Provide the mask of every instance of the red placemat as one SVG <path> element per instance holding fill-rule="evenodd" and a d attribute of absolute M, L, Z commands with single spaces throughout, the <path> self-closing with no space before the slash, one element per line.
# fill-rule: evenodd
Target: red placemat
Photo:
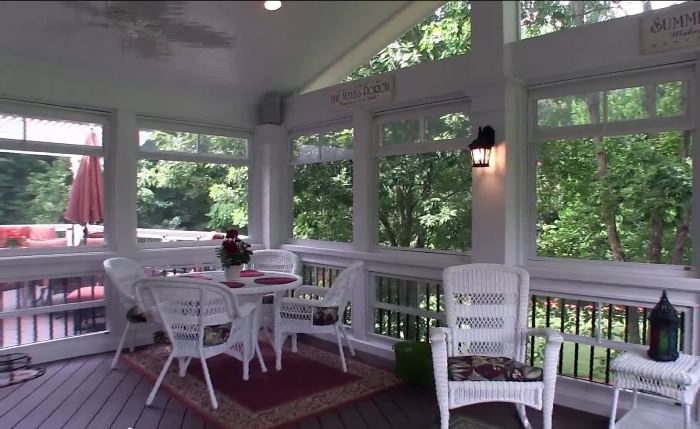
<path fill-rule="evenodd" d="M 233 281 L 222 281 L 221 283 L 230 288 L 240 288 L 245 286 L 244 283 Z"/>
<path fill-rule="evenodd" d="M 262 276 L 265 274 L 261 272 L 256 270 L 243 270 L 240 272 L 240 276 L 243 277 L 257 277 Z"/>
<path fill-rule="evenodd" d="M 264 277 L 266 278 L 256 279 L 254 281 L 255 283 L 262 284 L 272 285 L 292 283 L 296 280 L 295 278 L 287 277 Z"/>
<path fill-rule="evenodd" d="M 186 274 L 184 275 L 179 276 L 182 277 L 198 279 L 211 280 L 212 278 L 208 276 L 201 274 Z"/>

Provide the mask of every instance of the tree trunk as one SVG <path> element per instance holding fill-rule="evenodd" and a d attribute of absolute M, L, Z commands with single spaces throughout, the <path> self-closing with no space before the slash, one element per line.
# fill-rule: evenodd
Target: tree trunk
<path fill-rule="evenodd" d="M 651 237 L 649 258 L 649 262 L 657 264 L 662 263 L 661 258 L 662 244 L 664 224 L 663 220 L 660 214 L 654 213 L 651 218 Z"/>
<path fill-rule="evenodd" d="M 691 221 L 691 217 L 692 213 L 690 200 L 684 209 L 682 210 L 681 215 L 676 227 L 676 231 L 671 251 L 671 264 L 678 265 L 683 263 L 685 249 L 685 245 L 689 235 L 689 225 Z M 689 131 L 684 131 L 683 136 L 683 147 L 682 147 L 679 155 L 682 160 L 690 156 L 691 132 Z"/>

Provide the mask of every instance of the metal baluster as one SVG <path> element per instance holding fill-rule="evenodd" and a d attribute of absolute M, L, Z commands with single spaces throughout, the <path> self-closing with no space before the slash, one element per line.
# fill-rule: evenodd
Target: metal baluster
<path fill-rule="evenodd" d="M 625 306 L 624 309 L 625 307 L 624 316 L 625 314 L 624 321 L 624 342 L 627 343 L 629 338 L 629 329 L 628 325 L 629 321 L 629 306 Z"/>
<path fill-rule="evenodd" d="M 0 348 L 5 347 L 4 332 L 4 319 L 0 319 Z M 3 300 L 4 296 L 4 292 L 0 291 L 0 311 L 4 311 L 4 304 Z"/>
<path fill-rule="evenodd" d="M 17 345 L 21 345 L 22 344 L 21 339 L 21 316 L 16 317 L 16 322 L 17 328 L 16 333 Z M 20 294 L 22 293 L 19 288 L 16 288 L 16 294 L 15 292 L 16 301 L 15 306 L 16 310 L 21 308 L 21 303 Z M 18 284 L 17 282 L 16 285 Z"/>
<path fill-rule="evenodd" d="M 679 350 L 683 352 L 685 351 L 685 313 L 686 312 L 683 311 L 679 312 L 680 319 L 679 346 Z"/>
<path fill-rule="evenodd" d="M 376 291 L 375 296 L 375 300 L 381 304 L 382 299 L 383 287 L 383 277 L 377 276 L 375 279 Z M 384 310 L 381 308 L 377 309 L 376 318 L 377 316 L 379 321 L 378 324 L 378 334 L 384 334 Z"/>
<path fill-rule="evenodd" d="M 608 303 L 607 327 L 607 339 L 610 340 L 612 339 L 612 323 L 613 305 Z M 606 360 L 605 383 L 609 385 L 610 379 L 610 369 L 611 353 L 611 349 L 607 347 L 606 352 Z"/>
<path fill-rule="evenodd" d="M 563 298 L 559 298 L 560 308 L 560 332 L 565 332 L 566 308 L 565 302 L 567 301 Z M 560 375 L 563 371 L 563 363 L 564 349 L 566 345 L 566 342 L 563 342 L 561 348 L 559 357 L 558 368 L 558 372 Z"/>
<path fill-rule="evenodd" d="M 64 311 L 64 337 L 68 337 L 68 311 Z M 62 281 L 63 285 L 63 291 L 64 301 L 62 302 L 66 303 L 67 301 L 67 289 L 68 279 L 63 277 Z"/>
<path fill-rule="evenodd" d="M 574 378 L 578 378 L 578 368 L 579 350 L 580 346 L 578 342 L 574 342 L 574 367 L 573 374 Z M 580 310 L 581 302 L 577 300 L 576 303 L 576 311 L 575 334 L 578 336 L 580 333 L 580 322 L 581 312 Z"/>
<path fill-rule="evenodd" d="M 598 305 L 591 303 L 591 307 L 593 308 L 594 314 L 591 314 L 591 335 L 595 337 L 596 336 L 597 322 L 596 324 L 597 310 L 597 306 Z M 592 381 L 593 379 L 593 371 L 594 363 L 595 347 L 590 345 L 589 368 L 589 380 Z"/>
<path fill-rule="evenodd" d="M 535 327 L 536 321 L 537 296 L 533 294 L 531 297 L 531 327 Z M 530 340 L 530 348 L 529 352 L 530 358 L 530 365 L 532 366 L 534 365 L 535 345 L 535 337 L 531 335 Z"/>
<path fill-rule="evenodd" d="M 642 345 L 646 345 L 647 343 L 647 328 L 648 314 L 648 310 L 647 308 L 643 308 L 642 315 L 642 336 L 641 341 Z"/>
<path fill-rule="evenodd" d="M 431 310 L 431 304 L 430 299 L 431 295 L 430 291 L 432 286 L 432 284 L 428 282 L 426 282 L 426 290 L 425 294 L 426 306 L 426 310 L 429 311 Z M 428 340 L 430 336 L 429 331 L 430 333 L 430 327 L 431 323 L 430 321 L 427 317 L 423 317 L 425 318 L 422 318 L 425 324 L 425 337 L 426 341 Z"/>

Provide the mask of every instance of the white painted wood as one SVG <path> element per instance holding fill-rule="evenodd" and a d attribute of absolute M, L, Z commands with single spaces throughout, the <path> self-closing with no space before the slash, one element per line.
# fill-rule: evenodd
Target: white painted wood
<path fill-rule="evenodd" d="M 291 179 L 291 168 L 289 164 L 290 148 L 287 129 L 283 126 L 268 124 L 263 124 L 256 128 L 254 139 L 259 148 L 257 152 L 259 156 L 255 164 L 258 168 L 262 167 L 262 174 L 258 176 L 260 188 L 250 192 L 259 192 L 262 205 L 262 231 L 261 242 L 268 248 L 277 248 L 291 236 L 291 220 L 290 216 L 292 208 Z"/>

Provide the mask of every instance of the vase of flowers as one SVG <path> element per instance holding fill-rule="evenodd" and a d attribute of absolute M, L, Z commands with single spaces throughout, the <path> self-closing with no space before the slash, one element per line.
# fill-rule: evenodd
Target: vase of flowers
<path fill-rule="evenodd" d="M 239 238 L 238 230 L 231 229 L 226 232 L 226 235 L 221 245 L 217 250 L 217 255 L 221 262 L 227 280 L 233 280 L 239 278 L 242 265 L 250 262 L 250 257 L 252 253 L 249 249 L 250 245 Z"/>

